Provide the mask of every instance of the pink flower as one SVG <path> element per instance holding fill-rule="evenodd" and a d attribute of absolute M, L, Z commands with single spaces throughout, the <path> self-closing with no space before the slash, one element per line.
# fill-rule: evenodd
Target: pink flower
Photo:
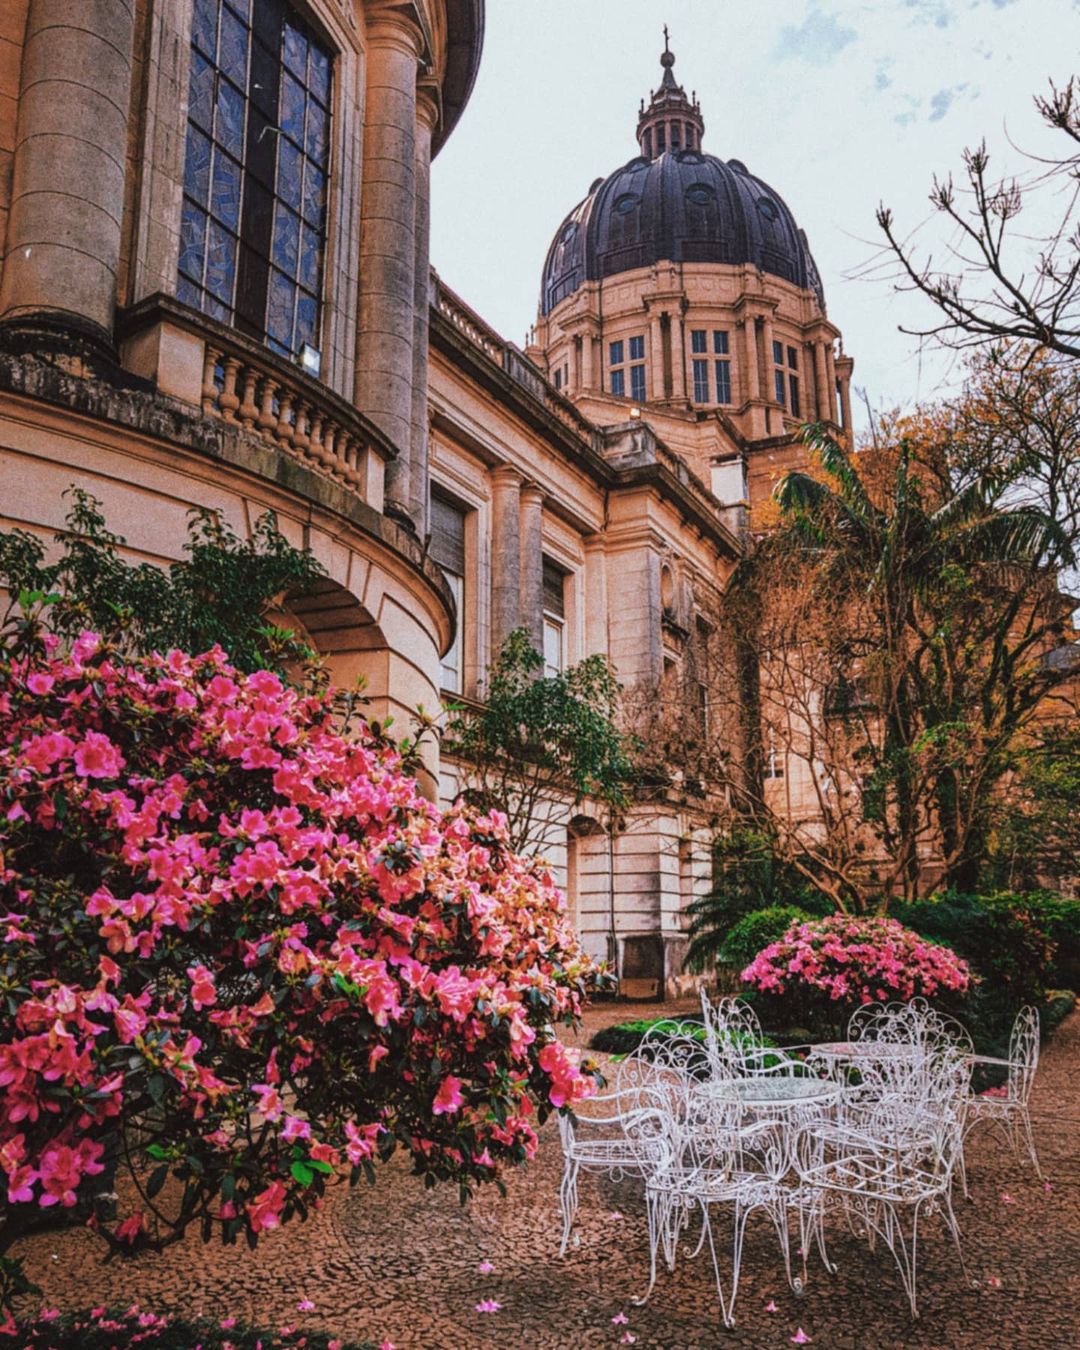
<path fill-rule="evenodd" d="M 502 1306 L 499 1302 L 490 1299 L 486 1299 L 475 1304 L 475 1311 L 483 1313 L 493 1313 L 501 1310 Z"/>
<path fill-rule="evenodd" d="M 221 1329 L 225 1330 L 229 1330 L 233 1328 L 237 1325 L 237 1319 L 234 1317 L 228 1317 L 221 1320 L 219 1324 Z"/>
<path fill-rule="evenodd" d="M 989 1287 L 996 1290 L 1002 1288 L 1003 1281 L 998 1276 L 989 1276 L 986 1282 Z"/>
<path fill-rule="evenodd" d="M 620 1312 L 612 1317 L 611 1321 L 613 1325 L 627 1325 L 629 1321 L 628 1317 L 624 1313 Z"/>
<path fill-rule="evenodd" d="M 1006 1192 L 1003 1192 L 1001 1196 L 1002 1203 L 1009 1205 L 1015 1203 L 1014 1198 Z"/>
<path fill-rule="evenodd" d="M 115 1232 L 116 1239 L 129 1245 L 133 1245 L 144 1228 L 144 1216 L 142 1212 L 136 1212 L 118 1226 Z"/>
<path fill-rule="evenodd" d="M 620 1344 L 626 1344 L 628 1345 L 636 1343 L 637 1337 L 631 1331 L 625 1331 L 620 1339 Z"/>
<path fill-rule="evenodd" d="M 811 1343 L 812 1339 L 799 1326 L 795 1335 L 790 1338 L 792 1343 L 801 1345 Z"/>
<path fill-rule="evenodd" d="M 464 1100 L 461 1092 L 462 1082 L 453 1075 L 447 1075 L 443 1080 L 434 1099 L 432 1108 L 433 1114 L 451 1114 L 460 1109 Z"/>
<path fill-rule="evenodd" d="M 125 764 L 124 758 L 108 737 L 100 733 L 91 730 L 86 732 L 83 742 L 75 749 L 74 762 L 76 772 L 82 777 L 101 778 L 116 778 Z"/>
<path fill-rule="evenodd" d="M 477 1265 L 477 1272 L 483 1274 L 492 1273 L 495 1268 L 493 1264 L 490 1260 L 485 1259 Z"/>
<path fill-rule="evenodd" d="M 311 1139 L 311 1127 L 309 1122 L 292 1116 L 287 1116 L 285 1125 L 281 1133 L 281 1137 L 284 1141 L 291 1142 L 298 1140 Z"/>
<path fill-rule="evenodd" d="M 212 974 L 204 965 L 188 966 L 187 973 L 192 983 L 191 995 L 193 1005 L 198 1011 L 217 1002 L 217 995 Z"/>
<path fill-rule="evenodd" d="M 280 1217 L 286 1198 L 286 1189 L 282 1183 L 275 1181 L 249 1203 L 246 1208 L 252 1230 L 256 1233 L 280 1227 Z"/>
<path fill-rule="evenodd" d="M 298 1302 L 296 1310 L 304 1312 L 313 1311 L 316 1305 L 309 1299 L 305 1298 Z"/>
<path fill-rule="evenodd" d="M 766 1306 L 764 1310 L 769 1313 L 775 1313 L 779 1311 L 778 1307 L 772 1299 Z"/>

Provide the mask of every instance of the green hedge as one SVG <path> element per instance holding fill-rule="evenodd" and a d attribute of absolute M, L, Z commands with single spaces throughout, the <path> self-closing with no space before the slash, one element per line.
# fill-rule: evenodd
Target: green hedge
<path fill-rule="evenodd" d="M 747 914 L 731 928 L 724 939 L 720 952 L 721 961 L 737 966 L 739 972 L 748 965 L 762 949 L 780 938 L 793 925 L 809 921 L 812 917 L 806 910 L 794 905 L 774 905 Z"/>
<path fill-rule="evenodd" d="M 149 1350 L 221 1350 L 230 1345 L 235 1350 L 292 1350 L 329 1350 L 332 1341 L 336 1350 L 376 1350 L 370 1342 L 346 1342 L 327 1332 L 303 1330 L 299 1328 L 258 1329 L 240 1324 L 222 1326 L 221 1319 L 191 1319 L 146 1313 L 136 1306 L 123 1310 L 97 1308 L 73 1314 L 45 1316 L 18 1322 L 17 1338 L 4 1344 L 18 1345 L 19 1350 L 129 1350 L 129 1346 Z"/>

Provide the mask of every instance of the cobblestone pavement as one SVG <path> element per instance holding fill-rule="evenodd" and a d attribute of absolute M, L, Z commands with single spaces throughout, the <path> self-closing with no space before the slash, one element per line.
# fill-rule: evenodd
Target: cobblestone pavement
<path fill-rule="evenodd" d="M 642 1207 L 632 1187 L 586 1177 L 581 1186 L 580 1242 L 561 1261 L 557 1254 L 557 1184 L 562 1161 L 554 1119 L 544 1128 L 539 1158 L 527 1171 L 510 1177 L 506 1200 L 490 1188 L 462 1210 L 455 1193 L 427 1192 L 396 1162 L 384 1168 L 376 1187 L 337 1192 L 309 1222 L 268 1236 L 258 1249 L 203 1247 L 195 1237 L 163 1255 L 104 1265 L 94 1239 L 85 1231 L 25 1244 L 29 1270 L 52 1302 L 67 1307 L 135 1299 L 154 1310 L 236 1316 L 273 1328 L 286 1322 L 325 1328 L 342 1337 L 391 1341 L 398 1350 L 559 1350 L 627 1344 L 683 1350 L 787 1346 L 800 1327 L 819 1350 L 955 1350 L 1065 1350 L 1080 1346 L 1080 1178 L 1077 1173 L 1080 1060 L 1080 1014 L 1064 1023 L 1044 1054 L 1033 1101 L 1036 1135 L 1050 1189 L 1019 1167 L 995 1136 L 975 1135 L 968 1148 L 972 1199 L 958 1208 L 971 1280 L 967 1285 L 938 1218 L 926 1222 L 919 1245 L 920 1322 L 912 1324 L 892 1258 L 836 1228 L 829 1242 L 837 1276 L 812 1265 L 807 1293 L 797 1299 L 784 1282 L 772 1227 L 751 1218 L 733 1332 L 721 1329 L 708 1259 L 680 1260 L 674 1274 L 662 1273 L 648 1307 L 634 1308 L 630 1298 L 641 1288 L 648 1255 Z M 627 1007 L 604 1005 L 590 1011 L 581 1042 L 599 1026 L 626 1018 Z M 474 1305 L 489 1298 L 503 1305 L 497 1313 L 478 1313 Z M 636 1005 L 631 1015 L 654 1016 L 660 1008 Z M 317 1306 L 310 1313 L 296 1311 L 305 1297 Z"/>

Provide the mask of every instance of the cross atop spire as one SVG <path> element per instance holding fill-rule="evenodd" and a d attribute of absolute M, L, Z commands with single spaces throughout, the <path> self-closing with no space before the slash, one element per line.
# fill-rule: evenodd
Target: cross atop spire
<path fill-rule="evenodd" d="M 663 25 L 663 32 L 665 43 L 665 53 L 669 51 L 669 32 L 667 24 Z"/>

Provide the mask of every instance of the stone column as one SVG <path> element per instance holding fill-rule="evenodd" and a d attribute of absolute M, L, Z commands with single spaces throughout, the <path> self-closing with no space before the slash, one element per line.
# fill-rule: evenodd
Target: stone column
<path fill-rule="evenodd" d="M 0 320 L 7 324 L 45 324 L 81 334 L 111 353 L 121 238 L 132 65 L 133 0 L 87 0 L 75 6 L 68 0 L 30 0 L 23 57 L 6 254 L 0 296 Z"/>
<path fill-rule="evenodd" d="M 521 625 L 520 563 L 521 559 L 519 538 L 520 516 L 521 476 L 509 466 L 501 466 L 492 472 L 491 613 L 491 657 L 495 659 L 510 632 Z"/>
<path fill-rule="evenodd" d="M 647 392 L 650 400 L 659 400 L 665 396 L 663 332 L 661 313 L 657 310 L 651 310 L 649 317 L 649 362 Z"/>
<path fill-rule="evenodd" d="M 413 417 L 414 315 L 416 292 L 416 233 L 417 73 L 422 35 L 405 14 L 387 9 L 373 15 L 368 24 L 364 140 L 361 203 L 359 308 L 355 396 L 358 407 L 384 431 L 401 453 L 387 465 L 386 511 L 411 524 L 411 430 Z"/>
<path fill-rule="evenodd" d="M 843 428 L 850 437 L 852 433 L 852 414 L 850 396 L 850 372 L 842 371 L 839 378 L 839 389 Z"/>
<path fill-rule="evenodd" d="M 741 322 L 741 351 L 743 370 L 742 378 L 745 390 L 744 403 L 760 397 L 755 320 L 749 315 Z"/>
<path fill-rule="evenodd" d="M 543 653 L 542 524 L 543 492 L 537 485 L 529 483 L 522 487 L 520 493 L 520 608 L 522 626 L 528 629 L 534 650 Z"/>
<path fill-rule="evenodd" d="M 762 396 L 770 404 L 776 404 L 773 350 L 773 330 L 771 316 L 765 315 L 762 320 L 762 326 L 764 357 L 763 386 Z"/>
<path fill-rule="evenodd" d="M 418 93 L 415 147 L 415 210 L 414 214 L 415 260 L 413 333 L 412 400 L 410 444 L 409 513 L 420 539 L 425 538 L 429 530 L 429 414 L 428 405 L 429 319 L 432 300 L 429 246 L 430 204 L 430 170 L 432 134 L 438 120 L 437 93 L 425 84 Z"/>
<path fill-rule="evenodd" d="M 828 420 L 830 415 L 828 393 L 828 373 L 825 348 L 825 342 L 817 341 L 814 345 L 816 406 L 818 420 L 823 421 Z"/>
<path fill-rule="evenodd" d="M 687 362 L 685 324 L 682 312 L 672 316 L 671 330 L 672 354 L 671 370 L 672 374 L 672 399 L 680 402 L 688 402 L 686 374 Z"/>
<path fill-rule="evenodd" d="M 825 351 L 827 378 L 827 394 L 829 410 L 829 420 L 835 424 L 837 420 L 837 405 L 836 374 L 832 341 L 825 343 Z"/>
<path fill-rule="evenodd" d="M 583 392 L 590 392 L 596 389 L 595 366 L 595 336 L 587 327 L 582 333 L 582 381 L 581 388 Z"/>
<path fill-rule="evenodd" d="M 605 542 L 602 534 L 594 534 L 584 539 L 584 556 L 585 610 L 584 619 L 585 655 L 608 655 L 608 632 L 607 627 L 608 613 Z"/>

